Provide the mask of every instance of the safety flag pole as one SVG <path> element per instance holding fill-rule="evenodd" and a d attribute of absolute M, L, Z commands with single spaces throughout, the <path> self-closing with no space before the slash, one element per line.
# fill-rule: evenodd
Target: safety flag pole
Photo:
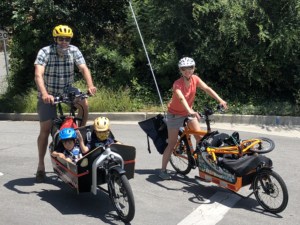
<path fill-rule="evenodd" d="M 132 6 L 131 0 L 128 0 L 131 11 L 137 28 L 142 44 L 147 58 L 151 73 L 153 77 L 156 87 L 160 100 L 164 114 L 165 112 L 165 110 L 161 95 L 159 89 L 154 72 L 152 67 L 148 53 L 144 42 L 143 37 L 138 24 L 134 10 Z"/>

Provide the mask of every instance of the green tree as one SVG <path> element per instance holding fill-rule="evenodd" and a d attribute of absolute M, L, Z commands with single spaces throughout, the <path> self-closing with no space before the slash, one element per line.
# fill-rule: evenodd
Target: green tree
<path fill-rule="evenodd" d="M 255 0 L 251 1 L 235 0 L 191 0 L 131 0 L 137 17 L 162 95 L 167 99 L 173 81 L 179 77 L 177 62 L 182 56 L 191 56 L 197 61 L 197 71 L 204 80 L 221 94 L 226 99 L 243 103 L 253 102 L 258 103 L 272 99 L 288 101 L 299 105 L 300 99 L 300 64 L 299 60 L 300 24 L 300 2 L 296 0 Z M 12 38 L 9 43 L 11 72 L 9 84 L 10 93 L 19 93 L 28 90 L 34 86 L 33 77 L 33 65 L 38 49 L 52 42 L 51 31 L 56 24 L 69 24 L 74 30 L 75 36 L 72 42 L 82 50 L 95 81 L 101 85 L 106 85 L 118 89 L 129 85 L 134 97 L 143 98 L 158 102 L 153 80 L 143 48 L 128 5 L 128 1 L 114 0 L 99 1 L 91 0 L 84 1 L 66 0 L 5 0 L 0 3 L 0 18 L 2 27 L 7 30 Z"/>

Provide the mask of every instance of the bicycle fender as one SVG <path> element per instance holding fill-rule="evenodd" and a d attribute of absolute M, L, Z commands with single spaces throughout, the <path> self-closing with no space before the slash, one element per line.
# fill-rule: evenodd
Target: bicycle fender
<path fill-rule="evenodd" d="M 113 173 L 111 172 L 115 171 L 121 175 L 124 174 L 126 174 L 126 171 L 119 166 L 114 166 L 116 167 L 112 167 L 109 169 L 109 173 Z"/>

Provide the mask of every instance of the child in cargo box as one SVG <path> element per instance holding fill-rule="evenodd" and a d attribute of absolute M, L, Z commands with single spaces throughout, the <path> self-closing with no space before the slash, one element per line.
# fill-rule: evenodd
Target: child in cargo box
<path fill-rule="evenodd" d="M 55 157 L 59 157 L 64 159 L 70 162 L 76 163 L 82 156 L 82 154 L 86 154 L 89 150 L 88 146 L 85 145 L 82 137 L 79 131 L 77 129 L 76 131 L 72 128 L 63 128 L 59 133 L 59 137 L 61 141 L 63 146 L 63 150 L 55 150 L 50 154 Z"/>

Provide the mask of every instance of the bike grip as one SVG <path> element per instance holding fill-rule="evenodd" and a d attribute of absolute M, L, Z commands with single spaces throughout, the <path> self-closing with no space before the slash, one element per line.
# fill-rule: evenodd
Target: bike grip
<path fill-rule="evenodd" d="M 58 96 L 54 97 L 54 101 L 53 104 L 58 104 L 60 102 L 60 98 L 61 97 Z"/>

